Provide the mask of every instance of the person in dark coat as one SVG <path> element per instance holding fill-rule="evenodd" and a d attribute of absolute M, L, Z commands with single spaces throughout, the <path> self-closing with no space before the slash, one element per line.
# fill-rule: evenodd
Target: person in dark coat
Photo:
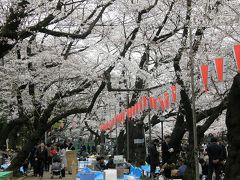
<path fill-rule="evenodd" d="M 151 177 L 155 177 L 156 175 L 155 176 L 156 166 L 160 165 L 159 164 L 159 152 L 157 150 L 157 146 L 159 145 L 159 141 L 160 140 L 156 139 L 154 140 L 153 141 L 151 145 L 150 143 L 149 150 L 150 170 Z"/>
<path fill-rule="evenodd" d="M 169 145 L 170 140 L 170 136 L 166 136 L 165 139 L 165 140 L 162 144 L 162 164 L 166 164 L 164 163 L 170 164 L 171 155 L 174 151 L 174 150 L 170 144 Z"/>
<path fill-rule="evenodd" d="M 220 163 L 220 173 L 221 173 L 225 172 L 225 162 L 227 158 L 227 151 L 225 146 L 223 142 L 221 141 L 220 140 L 219 145 L 221 148 L 222 149 Z"/>
<path fill-rule="evenodd" d="M 200 178 L 207 177 L 208 177 L 208 166 L 205 160 L 201 158 L 200 160 L 199 158 L 199 163 L 201 164 L 202 170 L 202 174 Z"/>
<path fill-rule="evenodd" d="M 43 171 L 45 163 L 48 157 L 48 151 L 45 146 L 44 143 L 41 143 L 39 148 L 38 148 L 36 152 L 35 159 L 37 162 L 38 172 L 41 179 L 43 176 Z"/>
<path fill-rule="evenodd" d="M 102 171 L 106 169 L 107 169 L 107 168 L 104 162 L 104 157 L 100 156 L 102 157 L 97 157 L 96 160 L 97 161 L 95 165 L 95 170 L 98 171 Z"/>
<path fill-rule="evenodd" d="M 34 168 L 33 169 L 34 176 L 37 176 L 38 172 L 36 171 L 38 170 L 37 167 L 37 161 L 35 161 L 35 157 L 37 149 L 37 143 L 32 149 L 30 152 L 28 157 L 30 165 L 30 169 Z"/>
<path fill-rule="evenodd" d="M 211 143 L 208 145 L 206 150 L 209 157 L 208 174 L 208 180 L 212 180 L 212 177 L 214 170 L 216 175 L 216 180 L 219 180 L 220 178 L 220 162 L 222 158 L 222 148 L 221 146 L 217 144 L 217 139 L 214 137 L 211 138 Z"/>
<path fill-rule="evenodd" d="M 108 169 L 112 169 L 116 168 L 116 165 L 114 163 L 114 156 L 110 156 L 108 161 L 106 165 L 107 170 Z"/>

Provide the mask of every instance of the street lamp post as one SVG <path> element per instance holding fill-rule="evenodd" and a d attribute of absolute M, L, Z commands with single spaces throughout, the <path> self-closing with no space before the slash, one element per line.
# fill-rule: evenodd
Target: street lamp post
<path fill-rule="evenodd" d="M 150 115 L 151 110 L 149 104 L 148 107 L 148 112 L 149 110 L 148 117 L 149 131 L 149 145 L 151 142 L 151 113 Z M 150 90 L 148 90 L 148 99 L 150 96 Z M 148 100 L 148 102 L 149 102 L 149 101 Z"/>
<path fill-rule="evenodd" d="M 126 129 L 127 133 L 126 131 L 127 137 L 127 162 L 129 159 L 129 120 L 127 116 L 126 119 Z M 129 95 L 127 92 L 127 106 L 129 106 Z"/>
<path fill-rule="evenodd" d="M 200 176 L 199 175 L 199 169 L 198 156 L 198 152 L 197 135 L 196 119 L 195 104 L 195 89 L 194 72 L 194 66 L 195 64 L 193 55 L 192 38 L 192 32 L 191 23 L 190 21 L 189 30 L 190 36 L 189 34 L 190 42 L 190 50 L 189 57 L 191 64 L 191 72 L 190 70 L 191 76 L 191 80 L 192 98 L 192 110 L 193 128 L 193 133 L 194 149 L 194 153 L 195 171 L 195 179 L 198 180 L 199 180 Z"/>
<path fill-rule="evenodd" d="M 117 118 L 116 118 L 115 119 L 115 123 L 116 127 L 115 126 L 116 130 L 116 155 L 118 155 L 118 136 L 117 123 Z M 116 117 L 116 106 L 115 107 L 115 118 Z"/>
<path fill-rule="evenodd" d="M 163 130 L 163 122 L 165 121 L 165 117 L 161 115 L 159 119 L 160 119 L 161 125 L 161 130 L 162 142 L 163 140 L 164 135 Z"/>

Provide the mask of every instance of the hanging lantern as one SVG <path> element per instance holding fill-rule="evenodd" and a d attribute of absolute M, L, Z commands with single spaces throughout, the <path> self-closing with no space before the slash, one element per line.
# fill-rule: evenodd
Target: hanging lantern
<path fill-rule="evenodd" d="M 209 91 L 208 90 L 208 65 L 205 64 L 201 65 L 201 69 L 200 67 L 201 71 L 201 74 L 204 87 L 205 92 Z"/>
<path fill-rule="evenodd" d="M 234 45 L 234 54 L 236 62 L 237 70 L 239 74 L 240 72 L 240 44 L 236 44 L 238 45 Z"/>
<path fill-rule="evenodd" d="M 115 122 L 116 124 L 120 123 L 120 115 L 118 113 L 115 117 Z"/>
<path fill-rule="evenodd" d="M 139 107 L 140 111 L 143 111 L 143 101 L 141 101 L 143 100 L 139 101 Z"/>
<path fill-rule="evenodd" d="M 139 106 L 137 102 L 135 105 L 135 110 L 136 114 L 137 114 L 139 110 Z"/>
<path fill-rule="evenodd" d="M 110 129 L 112 129 L 114 127 L 115 123 L 115 119 L 113 118 L 110 122 Z"/>
<path fill-rule="evenodd" d="M 215 61 L 215 67 L 217 75 L 218 81 L 223 81 L 223 72 L 224 62 L 223 58 L 216 58 Z"/>
<path fill-rule="evenodd" d="M 158 98 L 162 111 L 166 110 L 165 109 L 165 105 L 163 100 L 162 97 L 160 97 Z"/>
<path fill-rule="evenodd" d="M 172 99 L 175 104 L 176 104 L 177 100 L 176 87 L 176 85 L 172 85 L 171 89 L 172 95 Z"/>
<path fill-rule="evenodd" d="M 131 118 L 132 116 L 132 108 L 128 108 L 127 110 L 127 114 L 128 118 Z"/>
<path fill-rule="evenodd" d="M 147 107 L 147 97 L 145 96 L 144 95 L 142 101 L 143 99 L 143 108 L 146 109 Z"/>
<path fill-rule="evenodd" d="M 135 112 L 135 107 L 133 106 L 131 107 L 132 113 L 132 117 L 134 117 L 136 113 Z"/>
<path fill-rule="evenodd" d="M 155 112 L 157 109 L 157 99 L 155 98 L 153 98 L 153 108 Z"/>
<path fill-rule="evenodd" d="M 166 91 L 164 94 L 165 108 L 169 108 L 169 95 Z"/>

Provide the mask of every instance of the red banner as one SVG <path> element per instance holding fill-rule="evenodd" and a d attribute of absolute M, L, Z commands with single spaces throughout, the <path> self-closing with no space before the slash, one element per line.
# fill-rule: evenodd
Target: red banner
<path fill-rule="evenodd" d="M 159 99 L 160 105 L 162 110 L 164 111 L 165 109 L 165 107 L 163 99 L 161 97 L 157 98 Z"/>
<path fill-rule="evenodd" d="M 156 112 L 157 108 L 157 99 L 155 98 L 153 98 L 153 108 Z"/>
<path fill-rule="evenodd" d="M 173 102 L 176 103 L 177 101 L 176 87 L 176 85 L 173 85 L 171 88 L 172 96 Z"/>
<path fill-rule="evenodd" d="M 145 96 L 143 96 L 143 108 L 146 109 L 147 107 L 147 97 Z"/>
<path fill-rule="evenodd" d="M 205 64 L 201 65 L 201 69 L 200 67 L 201 71 L 201 74 L 204 87 L 204 89 L 207 93 L 208 89 L 208 65 Z"/>
<path fill-rule="evenodd" d="M 169 95 L 166 91 L 164 94 L 165 108 L 169 108 Z"/>
<path fill-rule="evenodd" d="M 141 101 L 143 100 L 139 101 L 139 107 L 140 111 L 143 111 L 143 101 Z"/>
<path fill-rule="evenodd" d="M 133 109 L 129 108 L 127 110 L 127 117 L 130 118 L 132 117 L 132 110 Z"/>
<path fill-rule="evenodd" d="M 135 111 L 137 114 L 139 110 L 139 106 L 137 102 L 135 105 Z"/>
<path fill-rule="evenodd" d="M 215 61 L 215 67 L 217 75 L 219 81 L 223 81 L 223 72 L 224 62 L 223 58 L 216 58 Z"/>
<path fill-rule="evenodd" d="M 119 114 L 117 114 L 115 118 L 116 118 L 116 123 L 121 123 L 121 115 Z"/>
<path fill-rule="evenodd" d="M 135 106 L 133 106 L 131 107 L 132 111 L 132 117 L 136 115 Z"/>
<path fill-rule="evenodd" d="M 236 44 L 238 45 L 234 45 L 234 54 L 236 62 L 237 70 L 239 74 L 240 72 L 240 44 Z"/>

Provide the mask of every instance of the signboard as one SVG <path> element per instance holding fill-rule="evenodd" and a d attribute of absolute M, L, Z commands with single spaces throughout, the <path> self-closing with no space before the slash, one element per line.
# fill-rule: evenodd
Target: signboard
<path fill-rule="evenodd" d="M 67 166 L 67 170 L 68 172 L 72 172 L 73 167 L 74 168 L 77 168 L 78 163 L 76 153 L 75 151 L 66 151 Z"/>
<path fill-rule="evenodd" d="M 143 144 L 144 143 L 144 139 L 134 139 L 134 144 Z"/>
<path fill-rule="evenodd" d="M 115 155 L 113 160 L 114 164 L 117 164 L 124 163 L 124 160 L 123 155 Z"/>

